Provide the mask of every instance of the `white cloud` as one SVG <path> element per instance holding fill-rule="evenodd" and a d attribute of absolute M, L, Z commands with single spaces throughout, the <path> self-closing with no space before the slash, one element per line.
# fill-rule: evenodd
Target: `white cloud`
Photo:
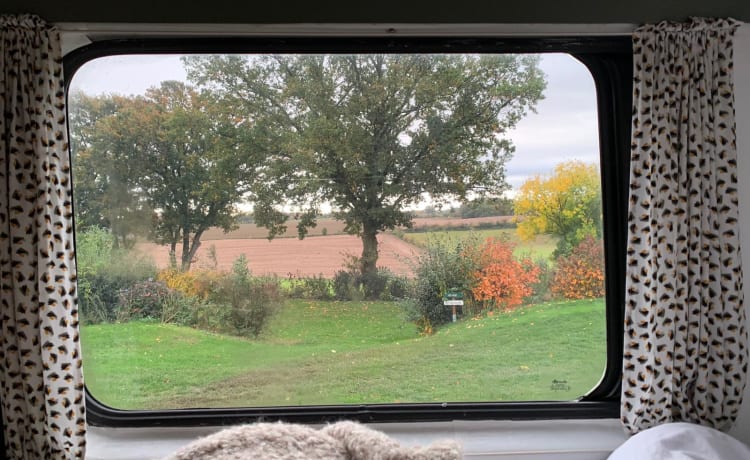
<path fill-rule="evenodd" d="M 548 81 L 545 97 L 537 106 L 537 113 L 529 113 L 508 135 L 516 147 L 515 154 L 507 165 L 507 180 L 513 188 L 517 188 L 529 175 L 550 173 L 555 165 L 561 162 L 575 159 L 591 163 L 599 161 L 599 145 L 595 87 L 593 79 L 587 68 L 573 57 L 563 54 L 543 55 L 540 66 L 546 74 Z"/>

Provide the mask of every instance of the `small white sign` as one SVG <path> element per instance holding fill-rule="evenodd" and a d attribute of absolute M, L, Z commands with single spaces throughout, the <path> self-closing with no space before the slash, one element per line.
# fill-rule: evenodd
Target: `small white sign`
<path fill-rule="evenodd" d="M 444 302 L 443 302 L 445 306 L 462 306 L 464 305 L 464 301 L 462 300 L 444 300 Z"/>

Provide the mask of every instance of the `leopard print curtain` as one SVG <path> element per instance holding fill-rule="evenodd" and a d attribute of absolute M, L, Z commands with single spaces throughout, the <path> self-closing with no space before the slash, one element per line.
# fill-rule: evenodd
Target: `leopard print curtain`
<path fill-rule="evenodd" d="M 0 390 L 6 451 L 9 459 L 64 459 L 83 458 L 85 444 L 84 391 L 79 347 L 75 260 L 73 246 L 70 168 L 68 153 L 65 104 L 59 32 L 35 16 L 0 16 L 0 188 L 0 264 L 1 286 L 0 315 Z"/>
<path fill-rule="evenodd" d="M 663 23 L 641 27 L 634 33 L 634 101 L 625 316 L 624 361 L 621 416 L 624 426 L 631 434 L 668 421 L 687 421 L 727 430 L 738 414 L 746 379 L 747 349 L 738 230 L 738 204 L 732 62 L 732 38 L 739 23 L 730 20 L 695 19 L 685 24 Z"/>

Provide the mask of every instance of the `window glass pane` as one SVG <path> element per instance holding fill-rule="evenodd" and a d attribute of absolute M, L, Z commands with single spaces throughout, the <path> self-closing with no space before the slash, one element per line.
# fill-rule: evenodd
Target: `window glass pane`
<path fill-rule="evenodd" d="M 100 403 L 120 409 L 149 409 L 386 403 L 569 400 L 580 397 L 597 385 L 605 368 L 606 352 L 602 210 L 595 86 L 586 66 L 566 54 L 515 55 L 291 54 L 283 55 L 132 55 L 105 57 L 88 62 L 73 77 L 69 94 L 82 341 L 87 388 Z"/>

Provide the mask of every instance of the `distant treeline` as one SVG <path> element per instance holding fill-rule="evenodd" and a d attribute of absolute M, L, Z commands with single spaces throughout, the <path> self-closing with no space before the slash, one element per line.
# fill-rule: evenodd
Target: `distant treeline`
<path fill-rule="evenodd" d="M 486 198 L 471 201 L 458 207 L 454 207 L 441 209 L 429 206 L 422 210 L 414 211 L 413 216 L 418 218 L 423 217 L 461 218 L 466 219 L 473 218 L 498 216 L 498 217 L 514 215 L 513 208 L 513 200 L 506 198 Z M 241 213 L 237 218 L 238 224 L 251 224 L 255 223 L 253 215 L 250 211 L 246 213 Z M 480 224 L 479 228 L 504 228 L 515 227 L 515 224 L 498 222 L 497 224 Z M 294 217 L 294 214 L 289 214 L 290 219 Z M 418 231 L 425 231 L 421 229 Z"/>

